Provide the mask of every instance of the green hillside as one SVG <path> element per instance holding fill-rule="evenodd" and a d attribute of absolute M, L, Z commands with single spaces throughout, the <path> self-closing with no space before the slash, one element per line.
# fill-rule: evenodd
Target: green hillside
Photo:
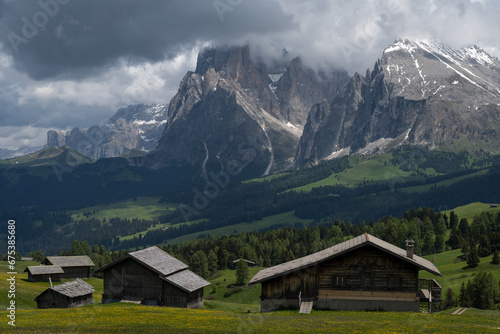
<path fill-rule="evenodd" d="M 94 162 L 94 160 L 74 149 L 69 147 L 49 147 L 21 157 L 13 158 L 6 161 L 10 162 L 13 165 L 32 167 L 51 165 L 55 163 L 70 167 L 74 167 L 81 164 Z"/>
<path fill-rule="evenodd" d="M 117 217 L 131 219 L 135 218 L 142 219 L 153 219 L 171 212 L 175 210 L 177 206 L 174 204 L 160 204 L 158 197 L 139 197 L 134 199 L 106 205 L 99 205 L 71 211 L 71 215 L 73 219 L 79 220 L 100 219 L 98 220 L 113 218 Z"/>
<path fill-rule="evenodd" d="M 481 258 L 478 266 L 474 268 L 469 268 L 466 262 L 462 261 L 458 258 L 461 254 L 460 249 L 423 257 L 434 263 L 443 275 L 441 278 L 421 270 L 419 278 L 436 279 L 443 288 L 443 297 L 445 289 L 452 288 L 458 297 L 461 285 L 463 282 L 467 283 L 467 280 L 471 280 L 480 272 L 492 273 L 495 277 L 495 279 L 500 281 L 500 266 L 491 264 L 492 259 L 492 255 L 487 257 Z"/>
<path fill-rule="evenodd" d="M 483 212 L 495 213 L 500 211 L 500 206 L 495 207 L 491 207 L 491 204 L 489 203 L 474 202 L 466 205 L 457 207 L 451 210 L 443 211 L 449 216 L 450 212 L 452 211 L 461 218 L 465 218 L 471 221 L 475 218 L 473 217 Z M 499 203 L 500 201 L 500 195 L 499 197 Z"/>
<path fill-rule="evenodd" d="M 212 285 L 205 289 L 205 306 L 199 310 L 193 310 L 125 304 L 115 304 L 103 305 L 99 303 L 102 292 L 102 280 L 94 278 L 86 280 L 98 290 L 94 295 L 96 304 L 74 309 L 58 309 L 38 310 L 32 299 L 48 287 L 48 283 L 32 283 L 27 281 L 27 274 L 21 273 L 27 265 L 33 265 L 33 262 L 21 262 L 17 268 L 16 302 L 18 307 L 16 314 L 16 333 L 163 333 L 167 332 L 208 333 L 298 333 L 306 332 L 323 333 L 331 333 L 333 328 L 339 333 L 497 333 L 500 326 L 498 311 L 486 311 L 470 309 L 460 316 L 450 314 L 457 308 L 431 314 L 417 313 L 375 312 L 314 311 L 309 315 L 299 315 L 297 311 L 283 311 L 261 314 L 259 304 L 260 286 L 244 287 L 240 291 L 227 296 L 227 292 L 234 287 L 235 277 L 235 270 L 222 270 L 220 275 L 210 280 Z M 462 270 L 463 264 L 453 263 L 458 251 L 453 251 L 427 257 L 435 263 L 443 274 L 443 278 L 437 278 L 444 290 L 449 286 L 454 288 L 464 279 L 472 277 L 481 270 L 492 271 L 498 276 L 499 270 L 490 266 L 484 261 L 474 270 Z M 6 262 L 0 262 L 0 288 L 6 292 Z M 5 293 L 0 298 L 0 309 L 5 310 L 8 300 Z M 260 268 L 250 268 L 250 277 L 257 272 Z M 8 326 L 5 320 L 0 326 L 3 332 Z M 0 315 L 5 319 L 6 311 L 0 311 Z M 427 276 L 421 273 L 421 278 Z"/>

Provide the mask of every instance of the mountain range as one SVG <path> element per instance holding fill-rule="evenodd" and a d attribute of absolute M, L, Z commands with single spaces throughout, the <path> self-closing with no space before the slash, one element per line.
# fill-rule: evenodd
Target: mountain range
<path fill-rule="evenodd" d="M 187 72 L 181 82 L 179 90 L 170 103 L 167 125 L 155 151 L 149 155 L 140 163 L 146 166 L 157 168 L 168 166 L 194 166 L 199 169 L 199 175 L 205 179 L 210 172 L 218 172 L 231 164 L 253 175 L 264 175 L 289 168 L 293 165 L 293 161 L 298 143 L 311 106 L 318 101 L 339 94 L 349 79 L 348 72 L 341 70 L 317 73 L 303 64 L 300 58 L 293 59 L 282 68 L 268 68 L 264 63 L 252 60 L 249 46 L 241 47 L 213 48 L 203 50 L 199 55 L 195 72 Z"/>
<path fill-rule="evenodd" d="M 165 105 L 148 105 L 138 104 L 119 109 L 104 125 L 96 125 L 83 129 L 75 128 L 70 131 L 62 131 L 50 130 L 47 134 L 47 147 L 56 147 L 67 146 L 73 148 L 86 155 L 95 159 L 114 157 L 120 156 L 132 150 L 138 150 L 147 152 L 154 149 L 166 125 L 168 113 L 168 107 Z"/>
<path fill-rule="evenodd" d="M 402 144 L 419 145 L 434 149 L 458 149 L 449 143 L 462 140 L 469 143 L 469 148 L 487 148 L 489 142 L 492 153 L 500 154 L 500 145 L 494 145 L 500 138 L 500 61 L 476 46 L 456 50 L 438 41 L 421 41 L 405 39 L 399 39 L 386 49 L 371 71 L 367 71 L 365 77 L 356 72 L 341 95 L 314 105 L 309 114 L 296 155 L 296 166 L 301 167 L 348 154 L 366 155 L 386 152 Z"/>
<path fill-rule="evenodd" d="M 254 177 L 294 168 L 302 168 L 345 155 L 369 155 L 387 152 L 403 144 L 422 146 L 432 149 L 459 151 L 465 149 L 472 151 L 484 150 L 494 154 L 500 154 L 500 61 L 476 45 L 457 50 L 439 41 L 405 39 L 401 38 L 386 48 L 374 67 L 363 75 L 356 73 L 351 77 L 343 70 L 316 71 L 304 64 L 300 58 L 289 59 L 287 54 L 268 65 L 252 56 L 249 46 L 206 48 L 199 54 L 195 71 L 189 71 L 181 80 L 178 91 L 168 105 L 136 105 L 120 109 L 106 124 L 68 131 L 48 131 L 48 146 L 69 146 L 95 159 L 120 156 L 131 151 L 129 161 L 132 165 L 160 169 L 165 167 L 184 168 L 197 171 L 195 177 L 205 179 L 232 166 L 243 177 Z"/>

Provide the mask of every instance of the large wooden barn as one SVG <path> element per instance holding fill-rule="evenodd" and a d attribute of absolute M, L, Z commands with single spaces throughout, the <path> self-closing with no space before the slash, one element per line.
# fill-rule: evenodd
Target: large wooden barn
<path fill-rule="evenodd" d="M 84 278 L 90 278 L 90 269 L 95 265 L 88 255 L 84 255 L 82 256 L 50 256 L 46 257 L 45 262 L 46 265 L 55 265 L 60 267 L 63 269 L 64 273 L 59 276 L 63 279 Z"/>
<path fill-rule="evenodd" d="M 249 285 L 262 283 L 261 304 L 261 311 L 266 312 L 285 308 L 289 309 L 296 308 L 307 314 L 311 308 L 330 310 L 376 310 L 399 311 L 419 311 L 419 302 L 439 301 L 441 297 L 441 289 L 435 280 L 419 280 L 418 273 L 422 269 L 441 277 L 441 272 L 431 262 L 413 254 L 413 245 L 411 244 L 404 250 L 368 234 L 364 234 L 316 253 L 285 263 L 259 271 L 250 281 Z"/>
<path fill-rule="evenodd" d="M 94 288 L 89 284 L 80 279 L 77 279 L 73 281 L 51 287 L 43 292 L 35 298 L 38 308 L 72 308 L 94 303 L 92 293 L 95 292 Z"/>
<path fill-rule="evenodd" d="M 28 266 L 25 270 L 28 274 L 28 280 L 31 282 L 48 282 L 50 278 L 51 282 L 56 282 L 60 281 L 60 276 L 64 273 L 63 269 L 59 266 L 51 265 L 44 266 L 43 264 L 39 266 Z"/>
<path fill-rule="evenodd" d="M 157 247 L 151 247 L 146 249 L 130 253 L 123 257 L 96 270 L 104 273 L 104 289 L 101 303 L 108 303 L 124 301 L 134 301 L 141 304 L 188 308 L 195 308 L 202 307 L 204 299 L 203 288 L 211 284 L 188 269 L 188 266 Z"/>

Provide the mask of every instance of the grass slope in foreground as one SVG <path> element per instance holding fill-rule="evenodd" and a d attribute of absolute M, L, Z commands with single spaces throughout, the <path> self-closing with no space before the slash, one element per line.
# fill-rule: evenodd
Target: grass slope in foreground
<path fill-rule="evenodd" d="M 48 287 L 48 283 L 31 283 L 26 280 L 27 274 L 22 272 L 26 266 L 36 264 L 31 262 L 19 262 L 17 268 L 18 276 L 16 302 L 20 306 L 29 300 L 31 304 L 17 309 L 15 333 L 178 333 L 313 333 L 497 333 L 500 325 L 499 311 L 484 311 L 471 309 L 459 316 L 450 314 L 457 308 L 432 314 L 381 312 L 314 311 L 309 315 L 299 315 L 297 311 L 283 311 L 259 314 L 259 301 L 260 287 L 246 288 L 228 297 L 224 297 L 225 292 L 232 288 L 235 280 L 235 270 L 222 270 L 220 276 L 211 280 L 212 285 L 205 289 L 205 307 L 200 310 L 193 310 L 123 304 L 115 304 L 103 305 L 99 303 L 102 292 L 102 279 L 87 279 L 96 289 L 94 296 L 96 304 L 74 309 L 57 309 L 41 310 L 35 309 L 33 298 Z M 447 266 L 455 260 L 458 250 L 429 257 L 440 269 L 445 277 L 438 279 L 445 288 L 464 264 L 457 263 L 456 268 Z M 5 307 L 8 301 L 6 295 L 0 298 L 0 315 L 4 320 L 0 325 L 0 332 L 5 332 L 11 327 L 7 324 Z M 6 262 L 1 262 L 0 277 L 0 288 L 6 292 Z M 480 270 L 485 270 L 488 262 L 482 260 L 480 266 L 467 274 L 472 276 Z M 250 277 L 257 272 L 260 268 L 250 268 Z M 217 287 L 212 294 L 213 286 Z"/>
<path fill-rule="evenodd" d="M 92 305 L 77 309 L 27 310 L 17 311 L 16 333 L 157 333 L 319 333 L 479 333 L 498 333 L 498 312 L 469 310 L 460 316 L 451 315 L 451 310 L 437 314 L 402 313 L 382 312 L 338 312 L 314 311 L 309 315 L 300 315 L 295 311 L 283 311 L 267 313 L 236 313 L 227 311 L 193 310 L 121 304 Z M 4 321 L 3 328 L 7 325 Z"/>

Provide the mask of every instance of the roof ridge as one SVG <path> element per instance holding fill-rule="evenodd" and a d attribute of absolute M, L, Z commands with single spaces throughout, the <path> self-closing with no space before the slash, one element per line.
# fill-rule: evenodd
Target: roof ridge
<path fill-rule="evenodd" d="M 261 270 L 250 280 L 249 284 L 254 284 L 281 275 L 315 265 L 344 253 L 350 251 L 368 244 L 372 245 L 389 253 L 420 268 L 441 276 L 441 274 L 435 265 L 431 262 L 416 255 L 411 260 L 405 256 L 406 251 L 388 242 L 373 236 L 365 232 L 365 233 L 335 245 L 312 254 L 267 268 Z"/>

